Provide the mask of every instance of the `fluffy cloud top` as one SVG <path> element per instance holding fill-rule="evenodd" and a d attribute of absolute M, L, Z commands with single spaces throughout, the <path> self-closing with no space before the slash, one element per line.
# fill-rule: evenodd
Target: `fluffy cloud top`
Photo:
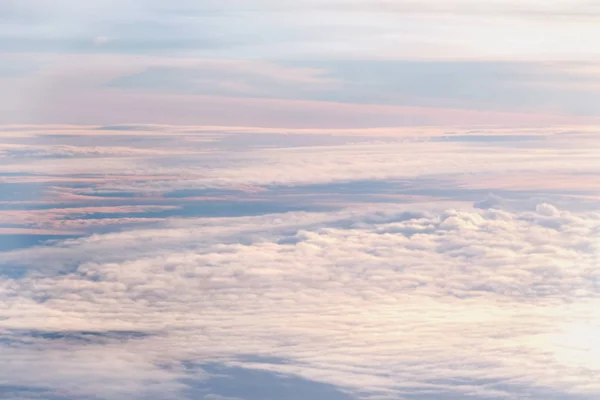
<path fill-rule="evenodd" d="M 126 125 L 120 126 L 8 126 L 0 129 L 4 144 L 0 148 L 0 359 L 0 398 L 86 400 L 102 394 L 105 399 L 324 399 L 499 399 L 514 398 L 583 400 L 600 396 L 600 376 L 598 259 L 600 220 L 593 184 L 599 168 L 594 129 L 499 130 L 387 129 L 361 130 L 289 130 L 286 134 L 270 129 L 191 126 Z"/>
<path fill-rule="evenodd" d="M 549 204 L 540 204 L 534 212 L 513 213 L 496 209 L 414 212 L 405 208 L 391 207 L 323 214 L 310 213 L 174 222 L 161 228 L 100 235 L 1 254 L 1 265 L 16 265 L 29 271 L 22 279 L 2 278 L 3 358 L 12 361 L 3 367 L 4 380 L 17 385 L 47 387 L 77 396 L 93 395 L 102 381 L 106 398 L 126 398 L 149 390 L 170 396 L 183 390 L 180 381 L 193 372 L 176 366 L 191 360 L 199 364 L 220 363 L 301 376 L 311 380 L 332 383 L 356 397 L 426 398 L 425 393 L 437 396 L 500 398 L 519 396 L 542 398 L 545 389 L 564 393 L 565 398 L 584 398 L 600 394 L 600 365 L 597 361 L 600 349 L 594 338 L 600 331 L 597 313 L 599 289 L 597 268 L 599 213 L 566 213 Z M 284 359 L 285 363 L 262 362 L 239 358 L 248 353 Z M 100 332 L 90 341 L 77 340 L 78 332 Z M 93 371 L 76 370 L 77 365 L 94 365 Z M 122 339 L 109 332 L 125 332 Z"/>

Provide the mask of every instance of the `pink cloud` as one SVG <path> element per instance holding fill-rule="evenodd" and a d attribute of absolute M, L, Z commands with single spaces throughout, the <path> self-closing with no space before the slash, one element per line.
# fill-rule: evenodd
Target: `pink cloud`
<path fill-rule="evenodd" d="M 131 89 L 107 88 L 107 83 L 118 77 L 139 73 L 151 67 L 225 69 L 234 74 L 249 74 L 276 82 L 324 89 L 340 83 L 317 69 L 285 67 L 265 62 L 209 60 L 98 55 L 62 55 L 54 59 L 47 59 L 48 66 L 35 75 L 2 80 L 4 96 L 10 96 L 10 106 L 0 112 L 0 123 L 120 124 L 125 123 L 254 126 L 296 128 L 359 128 L 389 126 L 423 126 L 432 125 L 455 126 L 534 126 L 599 124 L 600 118 L 571 116 L 558 113 L 519 113 L 446 108 L 340 103 L 325 101 L 173 94 Z"/>
<path fill-rule="evenodd" d="M 532 126 L 592 124 L 600 122 L 597 118 L 560 115 L 528 114 L 436 108 L 334 103 L 330 102 L 272 99 L 242 98 L 172 94 L 155 94 L 114 89 L 98 89 L 91 92 L 71 91 L 67 89 L 46 94 L 48 101 L 43 101 L 29 110 L 28 119 L 41 123 L 52 123 L 67 122 L 75 124 L 111 124 L 140 122 L 162 124 L 200 124 L 306 128 L 360 128 L 382 126 L 419 126 L 436 125 L 455 126 Z"/>

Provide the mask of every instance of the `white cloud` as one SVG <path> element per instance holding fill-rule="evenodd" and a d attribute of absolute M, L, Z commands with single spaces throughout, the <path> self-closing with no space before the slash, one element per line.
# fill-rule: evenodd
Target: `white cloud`
<path fill-rule="evenodd" d="M 105 354 L 135 354 L 136 375 L 130 375 L 130 393 L 137 393 L 137 383 L 152 376 L 162 385 L 170 385 L 177 374 L 161 376 L 156 366 L 186 360 L 223 362 L 296 374 L 349 389 L 397 396 L 424 387 L 443 393 L 482 398 L 514 395 L 518 389 L 533 392 L 544 389 L 584 396 L 600 395 L 600 366 L 591 355 L 600 351 L 596 340 L 572 344 L 594 336 L 600 329 L 597 313 L 599 290 L 597 264 L 600 215 L 593 213 L 545 212 L 553 207 L 546 203 L 535 212 L 514 213 L 498 210 L 458 210 L 405 212 L 416 206 L 350 210 L 329 214 L 289 214 L 254 217 L 178 221 L 153 230 L 135 230 L 67 241 L 54 246 L 2 253 L 2 264 L 20 264 L 37 271 L 24 280 L 2 280 L 4 329 L 83 330 L 125 330 L 149 332 L 149 337 L 98 347 Z M 9 352 L 12 360 L 23 368 L 57 370 L 68 361 L 59 341 L 44 341 L 44 351 L 35 346 Z M 290 360 L 287 364 L 238 363 L 236 356 L 245 354 L 274 356 Z M 91 361 L 95 345 L 68 344 L 83 364 Z M 65 386 L 52 372 L 35 376 L 38 384 Z M 32 384 L 32 380 L 6 370 L 14 384 Z M 81 370 L 74 381 L 94 379 Z M 114 365 L 111 370 L 115 380 L 124 365 Z M 450 385 L 450 380 L 471 382 Z M 498 384 L 477 384 L 484 379 Z"/>
<path fill-rule="evenodd" d="M 213 187 L 326 184 L 351 181 L 412 179 L 449 180 L 464 188 L 490 189 L 499 188 L 550 189 L 554 183 L 564 189 L 588 191 L 590 182 L 600 169 L 597 141 L 586 138 L 578 140 L 575 147 L 569 135 L 560 135 L 544 132 L 535 140 L 523 145 L 515 131 L 508 131 L 516 138 L 513 144 L 500 146 L 492 139 L 504 132 L 473 133 L 461 131 L 463 141 L 451 141 L 454 136 L 444 135 L 449 141 L 440 141 L 440 131 L 420 131 L 413 135 L 401 129 L 396 137 L 388 131 L 365 132 L 353 143 L 326 147 L 308 146 L 281 148 L 282 136 L 272 135 L 272 144 L 267 141 L 263 145 L 248 146 L 242 133 L 232 132 L 239 144 L 223 145 L 218 141 L 231 136 L 229 128 L 193 131 L 191 127 L 181 128 L 167 126 L 146 136 L 135 132 L 125 131 L 118 135 L 96 131 L 96 138 L 90 136 L 89 130 L 81 130 L 86 136 L 82 142 L 103 141 L 104 146 L 77 145 L 69 144 L 72 138 L 65 134 L 61 145 L 4 145 L 5 151 L 21 151 L 20 157 L 35 155 L 55 155 L 72 156 L 76 159 L 39 159 L 18 161 L 18 157 L 0 167 L 0 172 L 40 174 L 59 176 L 92 174 L 105 177 L 109 183 L 100 189 L 153 191 L 205 187 Z M 136 145 L 118 146 L 123 139 L 136 140 Z M 364 142 L 381 137 L 385 142 Z M 82 163 L 80 157 L 90 157 L 90 162 Z M 531 148 L 539 149 L 539 153 L 532 157 Z M 469 135 L 477 138 L 469 142 Z"/>

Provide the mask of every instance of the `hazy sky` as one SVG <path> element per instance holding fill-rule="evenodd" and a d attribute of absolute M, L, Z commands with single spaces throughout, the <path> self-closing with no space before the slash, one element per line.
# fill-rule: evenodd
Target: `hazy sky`
<path fill-rule="evenodd" d="M 600 9 L 595 1 L 532 1 L 383 0 L 215 1 L 145 1 L 5 0 L 0 6 L 0 77 L 2 84 L 0 120 L 5 123 L 171 123 L 288 127 L 362 127 L 412 125 L 532 125 L 560 123 L 592 124 L 600 117 L 599 64 Z"/>
<path fill-rule="evenodd" d="M 600 214 L 598 180 L 600 173 L 600 2 L 592 1 L 221 0 L 0 0 L 0 400 L 596 400 L 600 398 Z"/>

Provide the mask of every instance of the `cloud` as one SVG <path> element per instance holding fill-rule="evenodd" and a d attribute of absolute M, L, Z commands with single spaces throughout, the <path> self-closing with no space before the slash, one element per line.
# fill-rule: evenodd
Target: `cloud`
<path fill-rule="evenodd" d="M 599 167 L 593 129 L 585 128 L 580 135 L 560 135 L 561 129 L 521 130 L 508 129 L 472 130 L 456 129 L 451 136 L 442 128 L 330 130 L 304 129 L 275 130 L 271 128 L 195 126 L 128 125 L 124 127 L 72 126 L 15 126 L 2 128 L 4 162 L 0 169 L 0 221 L 3 230 L 36 229 L 82 233 L 161 221 L 165 219 L 216 215 L 240 216 L 303 210 L 334 210 L 350 205 L 366 204 L 480 201 L 488 195 L 491 201 L 476 203 L 480 208 L 498 208 L 510 211 L 534 210 L 538 203 L 550 202 L 570 210 L 598 209 L 593 184 Z"/>
<path fill-rule="evenodd" d="M 557 131 L 540 134 L 524 145 L 513 129 L 504 139 L 502 146 L 494 142 L 494 132 L 477 136 L 477 140 L 469 141 L 470 133 L 466 133 L 463 141 L 439 141 L 440 132 L 416 129 L 412 135 L 405 129 L 399 129 L 395 137 L 392 128 L 381 133 L 376 130 L 355 131 L 361 137 L 332 146 L 320 146 L 317 131 L 297 146 L 286 146 L 288 136 L 274 134 L 263 136 L 263 141 L 249 146 L 250 139 L 258 134 L 246 136 L 242 127 L 239 134 L 231 128 L 173 127 L 166 126 L 145 136 L 143 131 L 132 134 L 128 131 L 107 132 L 96 130 L 57 134 L 51 129 L 46 140 L 40 130 L 34 140 L 49 144 L 5 145 L 6 150 L 12 151 L 16 158 L 0 168 L 7 182 L 57 178 L 94 180 L 99 183 L 96 189 L 128 191 L 139 189 L 154 191 L 215 187 L 254 187 L 279 185 L 290 186 L 325 184 L 356 181 L 421 179 L 423 183 L 443 179 L 459 183 L 461 188 L 481 189 L 552 189 L 552 179 L 562 183 L 554 187 L 575 194 L 576 190 L 589 193 L 588 185 L 598 168 L 594 139 L 580 138 L 575 146 L 568 136 L 553 134 Z M 38 157 L 30 160 L 27 156 L 47 154 L 77 156 L 72 158 L 47 159 Z M 531 157 L 531 148 L 543 149 L 543 155 Z M 81 163 L 81 157 L 88 157 L 91 162 Z M 31 137 L 29 132 L 23 132 L 24 137 Z M 326 130 L 321 137 L 330 135 Z"/>
<path fill-rule="evenodd" d="M 599 168 L 593 128 L 582 128 L 580 134 L 561 135 L 573 127 L 534 130 L 494 129 L 408 129 L 284 130 L 244 127 L 128 125 L 124 126 L 6 126 L 0 130 L 7 156 L 0 171 L 5 198 L 0 205 L 0 230 L 13 236 L 0 254 L 0 357 L 12 361 L 0 371 L 13 396 L 84 398 L 102 391 L 109 400 L 145 396 L 150 399 L 193 398 L 210 394 L 251 399 L 219 388 L 223 378 L 245 385 L 247 374 L 262 377 L 276 388 L 282 381 L 299 383 L 301 390 L 322 390 L 352 398 L 551 398 L 556 395 L 575 400 L 599 395 L 596 336 L 600 333 L 597 261 L 600 220 L 596 203 L 583 208 L 572 196 L 594 196 L 589 184 Z M 63 153 L 72 157 L 47 158 Z"/>
<path fill-rule="evenodd" d="M 93 39 L 93 43 L 97 46 L 101 46 L 106 44 L 113 40 L 112 38 L 105 36 L 97 36 Z"/>
<path fill-rule="evenodd" d="M 593 60 L 597 57 L 593 40 L 598 34 L 598 8 L 590 2 L 578 2 L 576 7 L 566 1 L 471 1 L 372 1 L 306 0 L 283 4 L 269 0 L 196 2 L 179 0 L 167 3 L 151 1 L 89 1 L 85 5 L 69 0 L 57 0 L 50 5 L 42 0 L 4 1 L 0 13 L 6 22 L 0 30 L 0 42 L 5 51 L 43 53 L 51 50 L 55 53 L 75 52 L 88 54 L 105 53 L 200 56 L 206 58 L 234 58 L 280 60 L 366 59 L 507 60 L 531 59 L 544 60 Z M 89 39 L 105 32 L 120 39 L 97 46 Z"/>
<path fill-rule="evenodd" d="M 511 399 L 586 400 L 600 397 L 600 305 L 598 173 L 598 64 L 599 8 L 589 2 L 525 0 L 380 1 L 352 0 L 204 0 L 147 1 L 9 0 L 0 3 L 0 66 L 0 124 L 0 131 L 0 398 L 59 400 L 90 399 L 205 400 L 354 399 L 390 400 Z"/>
<path fill-rule="evenodd" d="M 225 95 L 247 97 L 287 98 L 310 98 L 341 86 L 342 82 L 329 75 L 326 70 L 286 66 L 282 66 L 272 63 L 253 61 L 247 61 L 205 60 L 192 67 L 177 67 L 155 68 L 151 67 L 137 74 L 118 77 L 108 84 L 112 87 L 131 89 L 146 89 L 163 91 L 169 93 L 185 93 L 211 95 Z"/>
<path fill-rule="evenodd" d="M 177 206 L 169 205 L 142 205 L 138 206 L 130 205 L 125 206 L 113 206 L 58 208 L 46 208 L 39 210 L 0 210 L 0 224 L 21 224 L 41 227 L 50 226 L 58 220 L 64 219 L 73 221 L 73 219 L 80 218 L 97 214 L 140 214 L 148 212 L 170 210 L 177 209 Z"/>
<path fill-rule="evenodd" d="M 542 203 L 535 212 L 462 209 L 420 211 L 413 206 L 358 209 L 326 214 L 296 213 L 255 217 L 178 221 L 158 228 L 99 235 L 1 254 L 1 264 L 22 265 L 30 274 L 18 280 L 2 280 L 3 305 L 20 304 L 1 312 L 9 329 L 77 330 L 157 332 L 153 335 L 120 344 L 71 347 L 79 363 L 88 363 L 102 351 L 104 357 L 126 357 L 127 363 L 112 365 L 110 375 L 115 389 L 138 393 L 142 381 L 150 379 L 170 389 L 182 372 L 160 372 L 157 365 L 176 365 L 183 360 L 216 361 L 298 376 L 335 385 L 349 391 L 409 397 L 428 385 L 435 393 L 498 399 L 520 390 L 531 396 L 548 389 L 575 396 L 597 396 L 600 367 L 591 355 L 599 351 L 594 340 L 570 345 L 578 337 L 590 337 L 600 331 L 596 311 L 598 304 L 597 239 L 600 217 L 595 213 L 570 213 Z M 9 379 L 17 385 L 33 384 L 17 371 L 34 368 L 61 370 L 70 365 L 59 339 L 35 346 L 3 350 L 18 368 L 11 367 Z M 81 395 L 97 387 L 92 376 L 83 371 L 69 375 Z M 282 365 L 237 360 L 240 354 L 257 354 L 290 360 Z M 35 380 L 37 385 L 74 388 L 48 372 Z M 120 376 L 121 368 L 134 368 L 137 373 Z M 463 380 L 489 383 L 451 384 Z"/>
<path fill-rule="evenodd" d="M 592 89 L 598 82 L 597 66 L 593 63 L 477 62 L 433 62 L 369 60 L 349 61 L 316 61 L 312 60 L 279 62 L 251 59 L 210 58 L 101 54 L 61 54 L 57 56 L 23 54 L 5 56 L 7 64 L 40 64 L 35 72 L 4 78 L 6 86 L 4 94 L 10 107 L 0 112 L 0 120 L 6 123 L 59 123 L 116 125 L 133 123 L 230 125 L 308 128 L 352 128 L 386 126 L 469 125 L 522 126 L 597 123 L 596 94 Z M 77 104 L 81 109 L 65 108 L 60 104 Z M 135 108 L 125 106 L 136 103 Z"/>
<path fill-rule="evenodd" d="M 599 110 L 594 108 L 596 89 L 600 84 L 597 65 L 589 63 L 545 62 L 467 62 L 356 60 L 288 62 L 283 65 L 271 63 L 206 60 L 194 66 L 150 67 L 141 72 L 117 77 L 108 84 L 123 89 L 170 93 L 258 98 L 268 98 L 323 101 L 339 103 L 445 108 L 530 113 L 547 113 L 560 108 L 567 114 L 597 116 Z"/>
<path fill-rule="evenodd" d="M 174 156 L 178 154 L 191 154 L 183 149 L 178 150 L 174 149 L 167 150 L 155 149 L 146 149 L 131 147 L 91 146 L 47 145 L 42 145 L 2 144 L 0 147 L 0 157 L 41 158 L 55 158 L 74 157 L 81 158 L 104 157 L 121 157 L 150 156 Z"/>

